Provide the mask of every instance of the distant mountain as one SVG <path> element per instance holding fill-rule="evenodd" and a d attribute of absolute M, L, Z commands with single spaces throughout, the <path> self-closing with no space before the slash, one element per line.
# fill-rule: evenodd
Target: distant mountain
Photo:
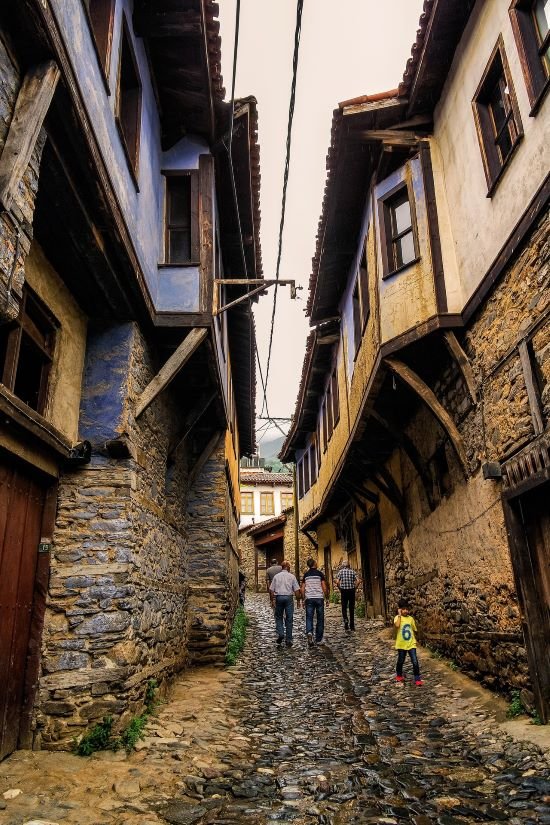
<path fill-rule="evenodd" d="M 266 441 L 262 441 L 259 447 L 260 454 L 262 457 L 267 459 L 272 458 L 276 458 L 281 449 L 285 439 L 283 435 L 272 440 Z"/>

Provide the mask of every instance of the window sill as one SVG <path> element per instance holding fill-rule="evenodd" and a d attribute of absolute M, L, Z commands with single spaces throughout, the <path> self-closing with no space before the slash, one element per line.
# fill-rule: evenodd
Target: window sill
<path fill-rule="evenodd" d="M 191 267 L 196 267 L 200 266 L 200 261 L 191 261 L 184 263 L 168 263 L 164 262 L 162 263 L 158 263 L 158 269 L 183 269 Z"/>
<path fill-rule="evenodd" d="M 550 75 L 543 85 L 535 98 L 531 102 L 532 107 L 529 114 L 530 117 L 535 117 L 537 114 L 543 102 L 550 87 Z"/>
<path fill-rule="evenodd" d="M 390 272 L 383 274 L 382 280 L 385 280 L 398 274 L 399 274 L 408 268 L 415 265 L 422 259 L 419 255 L 409 262 Z"/>
<path fill-rule="evenodd" d="M 64 458 L 68 457 L 72 446 L 68 439 L 42 416 L 19 399 L 4 386 L 0 384 L 0 412 L 20 430 L 24 431 L 28 436 L 33 436 L 60 456 Z"/>

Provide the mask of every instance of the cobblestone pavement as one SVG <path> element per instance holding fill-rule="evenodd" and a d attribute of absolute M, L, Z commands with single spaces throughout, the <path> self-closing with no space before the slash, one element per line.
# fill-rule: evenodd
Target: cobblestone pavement
<path fill-rule="evenodd" d="M 356 633 L 345 633 L 335 605 L 328 610 L 327 644 L 308 650 L 305 642 L 302 611 L 296 611 L 294 648 L 276 646 L 272 614 L 264 594 L 250 599 L 247 606 L 251 618 L 245 650 L 236 667 L 222 672 L 212 669 L 190 670 L 178 680 L 169 698 L 148 725 L 147 736 L 133 755 L 105 753 L 85 760 L 68 754 L 18 752 L 0 765 L 0 789 L 22 790 L 0 813 L 0 822 L 12 825 L 44 823 L 58 825 L 155 825 L 168 822 L 174 825 L 266 825 L 287 821 L 299 825 L 344 825 L 354 823 L 403 823 L 452 825 L 481 822 L 550 823 L 550 750 L 511 738 L 496 721 L 494 708 L 502 703 L 487 701 L 487 693 L 456 677 L 447 667 L 419 651 L 425 686 L 417 688 L 409 676 L 402 687 L 393 682 L 394 655 L 388 634 L 377 622 L 359 621 Z"/>

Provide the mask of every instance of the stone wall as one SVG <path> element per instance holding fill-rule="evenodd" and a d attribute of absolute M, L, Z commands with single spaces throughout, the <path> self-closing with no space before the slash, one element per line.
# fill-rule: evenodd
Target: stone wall
<path fill-rule="evenodd" d="M 189 651 L 192 662 L 220 664 L 224 661 L 227 642 L 238 599 L 238 554 L 233 537 L 236 533 L 236 513 L 231 502 L 225 452 L 224 436 L 222 434 L 217 446 L 194 483 L 189 495 L 188 516 L 190 603 L 191 622 L 190 627 Z"/>
<path fill-rule="evenodd" d="M 38 186 L 39 168 L 47 133 L 42 129 L 37 140 L 29 165 L 20 184 L 11 211 L 11 216 L 2 211 L 0 218 L 0 321 L 4 322 L 12 320 L 18 317 L 22 289 L 25 280 L 24 263 L 30 248 L 33 235 L 32 224 Z M 4 41 L 0 38 L 0 155 L 4 147 L 22 79 L 18 65 Z"/>
<path fill-rule="evenodd" d="M 106 714 L 123 715 L 140 709 L 148 679 L 162 682 L 187 664 L 189 608 L 187 518 L 185 507 L 188 468 L 185 455 L 176 455 L 167 472 L 167 447 L 178 425 L 179 409 L 167 393 L 162 393 L 136 422 L 132 414 L 133 403 L 154 374 L 148 347 L 136 325 L 131 323 L 93 329 L 89 337 L 81 407 L 80 436 L 93 442 L 92 462 L 61 477 L 43 644 L 42 677 L 40 683 L 38 730 L 41 743 L 51 747 L 68 747 L 73 737 Z M 113 456 L 105 448 L 106 441 L 126 438 L 127 449 Z"/>
<path fill-rule="evenodd" d="M 550 244 L 548 234 L 548 216 L 544 216 L 529 242 L 465 331 L 463 345 L 473 367 L 480 397 L 474 404 L 456 366 L 450 360 L 432 387 L 458 426 L 467 450 L 468 470 L 466 479 L 446 435 L 424 406 L 419 409 L 407 430 L 432 470 L 435 511 L 430 510 L 427 495 L 406 458 L 398 453 L 392 459 L 392 470 L 402 485 L 411 529 L 407 536 L 395 509 L 382 499 L 381 506 L 388 613 L 392 616 L 398 599 L 405 593 L 410 597 L 422 639 L 457 662 L 461 668 L 490 686 L 503 691 L 529 686 L 529 674 L 498 481 L 483 480 L 481 465 L 483 461 L 500 461 L 529 442 L 535 435 L 517 341 L 525 334 L 539 378 L 545 421 L 548 427 L 550 394 L 550 326 L 547 314 L 550 306 Z M 443 480 L 431 461 L 437 449 L 443 453 L 448 470 Z"/>

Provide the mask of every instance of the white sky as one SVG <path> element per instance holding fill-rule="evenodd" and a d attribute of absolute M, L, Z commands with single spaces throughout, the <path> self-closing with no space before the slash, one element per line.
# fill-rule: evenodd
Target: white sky
<path fill-rule="evenodd" d="M 269 413 L 273 416 L 293 415 L 309 325 L 304 312 L 326 175 L 325 159 L 330 140 L 332 113 L 340 101 L 398 87 L 415 38 L 423 0 L 305 0 L 303 14 L 285 227 L 280 278 L 293 278 L 304 287 L 297 302 L 290 299 L 288 286 L 279 288 L 268 392 Z M 254 95 L 258 101 L 261 174 L 261 238 L 265 278 L 274 278 L 276 264 L 296 10 L 296 0 L 241 0 L 240 34 L 236 86 L 236 97 Z M 227 98 L 230 98 L 236 0 L 220 0 L 222 66 Z M 255 305 L 258 345 L 262 367 L 265 372 L 274 287 Z M 259 415 L 262 403 L 259 375 L 257 409 Z M 265 440 L 278 436 L 278 430 L 268 431 Z"/>

